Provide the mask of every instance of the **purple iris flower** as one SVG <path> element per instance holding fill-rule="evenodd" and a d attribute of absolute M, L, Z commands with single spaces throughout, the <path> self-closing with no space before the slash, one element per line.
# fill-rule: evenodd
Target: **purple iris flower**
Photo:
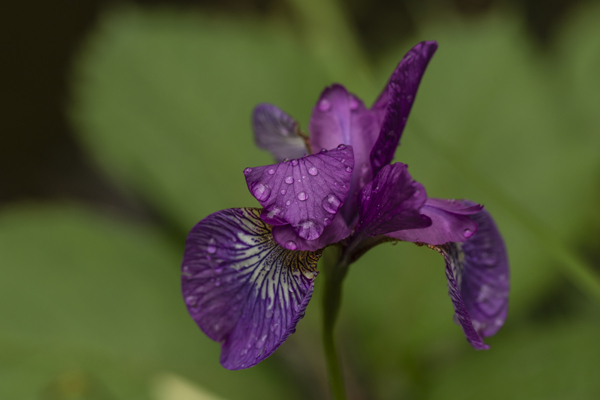
<path fill-rule="evenodd" d="M 469 343 L 477 349 L 488 349 L 482 339 L 496 333 L 503 324 L 507 314 L 509 286 L 509 268 L 503 240 L 491 216 L 481 205 L 465 200 L 448 200 L 429 198 L 423 185 L 413 180 L 406 165 L 398 162 L 391 164 L 424 71 L 437 47 L 437 42 L 422 42 L 410 50 L 401 61 L 378 98 L 370 109 L 358 98 L 337 84 L 325 89 L 313 110 L 309 125 L 310 137 L 306 137 L 292 118 L 273 105 L 261 103 L 254 111 L 253 124 L 257 144 L 275 157 L 277 164 L 244 169 L 248 189 L 262 207 L 229 209 L 211 214 L 196 225 L 188 235 L 182 267 L 182 291 L 189 313 L 203 332 L 222 346 L 221 363 L 228 370 L 252 367 L 273 353 L 295 329 L 312 295 L 317 262 L 326 246 L 339 244 L 349 264 L 378 243 L 400 240 L 424 244 L 443 255 L 446 265 L 445 271 L 456 320 L 461 326 Z"/>

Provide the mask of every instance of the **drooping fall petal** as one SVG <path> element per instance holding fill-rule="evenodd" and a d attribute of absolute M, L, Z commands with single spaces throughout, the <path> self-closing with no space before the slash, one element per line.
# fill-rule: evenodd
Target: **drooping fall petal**
<path fill-rule="evenodd" d="M 242 208 L 223 210 L 210 215 L 198 223 L 188 235 L 182 266 L 182 291 L 189 313 L 204 333 L 222 345 L 221 364 L 227 369 L 239 369 L 251 367 L 271 355 L 295 329 L 296 324 L 302 317 L 313 292 L 316 265 L 321 252 L 292 251 L 284 249 L 273 240 L 271 228 L 260 219 L 260 208 Z"/>
<path fill-rule="evenodd" d="M 477 233 L 463 243 L 450 243 L 438 246 L 430 246 L 442 254 L 445 258 L 449 292 L 455 311 L 455 316 L 458 322 L 462 327 L 469 342 L 477 349 L 485 349 L 490 348 L 483 342 L 483 338 L 494 335 L 503 325 L 508 312 L 509 280 L 509 270 L 507 254 L 503 240 L 492 218 L 485 209 L 477 214 L 469 216 L 480 226 Z"/>

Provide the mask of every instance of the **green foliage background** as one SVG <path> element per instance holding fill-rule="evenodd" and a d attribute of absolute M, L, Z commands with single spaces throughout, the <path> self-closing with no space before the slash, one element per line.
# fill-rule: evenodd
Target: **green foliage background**
<path fill-rule="evenodd" d="M 271 163 L 271 158 L 254 146 L 250 125 L 250 110 L 259 102 L 275 103 L 306 126 L 311 110 L 323 87 L 339 81 L 370 104 L 403 54 L 420 40 L 437 40 L 440 47 L 425 75 L 396 160 L 409 164 L 413 177 L 424 184 L 432 197 L 466 198 L 486 204 L 505 236 L 512 268 L 511 311 L 505 327 L 489 341 L 493 349 L 477 353 L 468 346 L 459 327 L 453 324 L 441 258 L 436 253 L 408 244 L 379 246 L 353 266 L 346 282 L 338 334 L 351 399 L 599 399 L 600 348 L 598 246 L 600 242 L 600 112 L 600 7 L 587 6 L 570 15 L 551 54 L 541 54 L 528 38 L 518 14 L 502 9 L 471 21 L 449 11 L 441 16 L 420 19 L 416 36 L 375 57 L 366 56 L 336 2 L 291 0 L 292 20 L 277 14 L 263 18 L 217 15 L 199 10 L 116 8 L 106 11 L 74 62 L 70 114 L 89 156 L 127 193 L 137 193 L 153 208 L 163 224 L 134 222 L 76 204 L 21 204 L 0 210 L 0 399 L 123 399 L 186 400 L 175 389 L 157 395 L 156 384 L 167 373 L 195 390 L 195 399 L 328 399 L 325 369 L 320 346 L 320 284 L 298 331 L 270 359 L 249 370 L 228 372 L 218 365 L 219 346 L 204 336 L 187 315 L 179 290 L 179 267 L 186 232 L 204 216 L 224 208 L 255 205 L 240 172 L 246 167 Z"/>

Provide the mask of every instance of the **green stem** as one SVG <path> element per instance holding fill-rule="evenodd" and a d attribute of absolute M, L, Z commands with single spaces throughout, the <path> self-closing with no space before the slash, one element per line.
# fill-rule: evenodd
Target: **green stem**
<path fill-rule="evenodd" d="M 342 370 L 336 348 L 334 336 L 334 329 L 341 305 L 342 287 L 343 280 L 348 270 L 348 264 L 345 258 L 341 258 L 341 248 L 337 246 L 326 249 L 328 250 L 325 254 L 324 271 L 323 314 L 323 342 L 326 359 L 331 391 L 335 400 L 346 400 Z"/>

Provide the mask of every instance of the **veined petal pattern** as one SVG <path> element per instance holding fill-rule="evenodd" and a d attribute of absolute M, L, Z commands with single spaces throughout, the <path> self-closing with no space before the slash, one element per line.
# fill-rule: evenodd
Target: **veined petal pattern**
<path fill-rule="evenodd" d="M 261 208 L 239 208 L 223 210 L 210 215 L 196 225 L 188 235 L 182 267 L 182 291 L 189 313 L 204 333 L 222 345 L 221 364 L 226 368 L 234 370 L 251 367 L 269 356 L 295 329 L 296 324 L 302 317 L 313 292 L 317 262 L 322 252 L 291 251 L 279 246 L 273 239 L 270 227 L 260 219 Z"/>

